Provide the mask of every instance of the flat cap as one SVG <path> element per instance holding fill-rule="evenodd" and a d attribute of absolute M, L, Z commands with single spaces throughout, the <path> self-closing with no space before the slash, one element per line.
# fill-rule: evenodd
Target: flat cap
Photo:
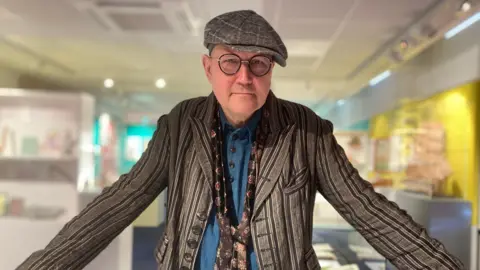
<path fill-rule="evenodd" d="M 204 46 L 211 51 L 215 45 L 222 44 L 234 50 L 259 53 L 273 56 L 274 61 L 278 63 L 280 66 L 285 67 L 288 54 L 286 47 L 279 35 L 274 29 L 262 16 L 251 10 L 240 10 L 238 11 L 228 12 L 217 16 L 212 19 L 206 24 L 204 32 Z"/>

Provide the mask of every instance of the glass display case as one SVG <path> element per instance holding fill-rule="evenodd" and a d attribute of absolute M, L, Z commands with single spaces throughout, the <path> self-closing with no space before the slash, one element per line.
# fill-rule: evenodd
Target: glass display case
<path fill-rule="evenodd" d="M 0 269 L 14 269 L 34 251 L 44 248 L 66 223 L 79 213 L 98 193 L 81 192 L 95 185 L 93 134 L 95 107 L 95 100 L 92 96 L 82 93 L 43 92 L 18 89 L 0 89 L 0 255 Z M 84 269 L 121 269 L 122 265 L 131 266 L 131 228 L 127 229 L 111 243 L 108 247 Z"/>
<path fill-rule="evenodd" d="M 0 243 L 10 243 L 6 245 L 0 245 L 0 253 L 9 260 L 0 260 L 0 269 L 13 269 L 32 252 L 45 246 L 67 222 L 79 212 L 78 198 L 78 186 L 88 185 L 93 178 L 93 162 L 91 149 L 92 141 L 93 116 L 95 103 L 93 97 L 83 94 L 52 93 L 17 89 L 0 89 L 0 231 Z"/>
<path fill-rule="evenodd" d="M 316 204 L 314 210 L 313 246 L 322 269 L 339 269 L 378 270 L 387 269 L 386 260 L 368 244 L 364 238 L 338 214 L 335 210 L 321 195 L 317 195 Z"/>

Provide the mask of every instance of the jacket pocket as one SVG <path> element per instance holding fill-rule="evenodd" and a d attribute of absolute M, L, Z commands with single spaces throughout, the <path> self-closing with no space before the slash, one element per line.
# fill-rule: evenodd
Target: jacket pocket
<path fill-rule="evenodd" d="M 159 266 L 161 266 L 164 260 L 167 248 L 168 248 L 169 240 L 165 234 L 162 238 L 162 239 L 157 246 L 155 250 L 155 257 L 157 262 Z"/>
<path fill-rule="evenodd" d="M 308 270 L 320 270 L 321 268 L 315 252 L 313 248 L 314 247 L 310 247 L 304 256 L 305 264 L 305 269 Z"/>
<path fill-rule="evenodd" d="M 292 194 L 301 189 L 305 186 L 308 181 L 308 173 L 307 175 L 308 169 L 309 168 L 305 167 L 301 169 L 291 177 L 290 181 L 289 181 L 291 184 L 284 188 L 284 192 L 287 196 L 288 195 Z"/>

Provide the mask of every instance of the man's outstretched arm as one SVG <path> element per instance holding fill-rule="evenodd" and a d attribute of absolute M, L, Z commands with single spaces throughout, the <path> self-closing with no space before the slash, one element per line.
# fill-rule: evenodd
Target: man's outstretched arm
<path fill-rule="evenodd" d="M 316 135 L 316 166 L 318 178 L 317 187 L 322 194 L 347 221 L 381 254 L 399 269 L 417 269 L 454 270 L 465 269 L 461 262 L 449 253 L 441 243 L 428 235 L 425 229 L 413 221 L 411 217 L 394 203 L 389 201 L 382 195 L 375 192 L 371 184 L 360 177 L 356 169 L 350 164 L 343 150 L 337 143 L 334 137 L 332 124 L 328 121 L 319 118 Z"/>
<path fill-rule="evenodd" d="M 130 224 L 139 216 L 167 185 L 168 181 L 168 166 L 170 141 L 168 133 L 167 116 L 163 116 L 159 119 L 157 128 L 146 150 L 140 159 L 128 174 L 122 175 L 118 181 L 110 187 L 104 189 L 100 195 L 75 217 L 66 224 L 63 228 L 45 248 L 34 253 L 19 266 L 16 270 L 29 270 L 82 269 L 103 250 Z"/>

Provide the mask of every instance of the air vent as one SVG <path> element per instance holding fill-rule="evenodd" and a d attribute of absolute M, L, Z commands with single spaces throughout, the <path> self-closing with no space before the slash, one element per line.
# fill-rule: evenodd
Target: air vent
<path fill-rule="evenodd" d="M 138 14 L 116 13 L 112 13 L 108 15 L 114 22 L 118 27 L 125 31 L 147 31 L 168 32 L 172 31 L 172 29 L 166 18 L 161 14 Z"/>
<path fill-rule="evenodd" d="M 161 7 L 161 3 L 157 0 L 99 0 L 96 5 L 100 8 L 143 8 L 160 9 Z"/>

